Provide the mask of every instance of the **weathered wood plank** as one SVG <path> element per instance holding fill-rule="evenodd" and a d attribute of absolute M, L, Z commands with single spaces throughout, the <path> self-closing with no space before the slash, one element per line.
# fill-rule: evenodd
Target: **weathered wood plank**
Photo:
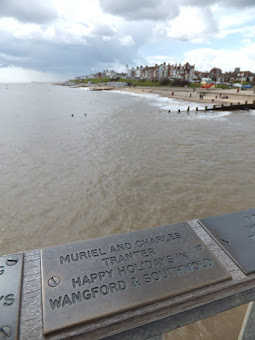
<path fill-rule="evenodd" d="M 130 339 L 131 334 L 133 339 L 144 339 L 155 336 L 168 331 L 246 303 L 255 299 L 255 273 L 246 277 L 239 268 L 204 229 L 196 220 L 188 222 L 193 229 L 209 248 L 232 276 L 232 280 L 220 283 L 149 305 L 137 308 L 131 311 L 127 311 L 107 318 L 103 320 L 99 320 L 73 328 L 64 330 L 46 337 L 43 336 L 43 325 L 42 314 L 40 252 L 39 250 L 30 251 L 25 253 L 24 260 L 23 281 L 21 305 L 20 328 L 20 339 L 24 340 L 31 339 L 62 339 L 66 338 L 83 339 L 101 339 L 105 338 L 112 339 Z"/>
<path fill-rule="evenodd" d="M 41 273 L 40 262 L 40 253 L 39 249 L 34 251 L 25 253 L 24 256 L 23 279 L 21 298 L 20 328 L 20 339 L 42 339 L 42 315 L 41 292 L 41 282 L 40 277 Z"/>

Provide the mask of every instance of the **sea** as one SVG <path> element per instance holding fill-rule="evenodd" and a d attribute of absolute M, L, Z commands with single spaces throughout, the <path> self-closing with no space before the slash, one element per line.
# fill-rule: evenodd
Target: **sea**
<path fill-rule="evenodd" d="M 126 232 L 253 208 L 255 200 L 255 132 L 255 111 L 213 112 L 196 112 L 194 108 L 202 104 L 185 102 L 152 94 L 117 91 L 90 91 L 86 88 L 70 88 L 51 84 L 31 83 L 0 84 L 0 255 L 46 247 L 119 233 Z M 246 306 L 236 309 L 177 330 L 166 335 L 170 339 L 186 339 L 187 334 L 193 334 L 192 339 L 235 339 L 240 329 Z M 190 105 L 190 113 L 185 112 Z"/>

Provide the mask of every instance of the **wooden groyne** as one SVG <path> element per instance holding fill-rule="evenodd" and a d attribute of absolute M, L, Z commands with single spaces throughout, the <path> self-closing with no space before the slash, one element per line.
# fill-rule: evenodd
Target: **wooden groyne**
<path fill-rule="evenodd" d="M 112 86 L 103 86 L 105 87 L 100 86 L 98 87 L 90 87 L 90 91 L 103 91 L 108 90 L 112 90 L 115 88 Z"/>
<path fill-rule="evenodd" d="M 226 104 L 216 105 L 216 104 L 211 107 L 206 106 L 203 108 L 198 108 L 197 106 L 195 110 L 190 110 L 190 106 L 188 106 L 186 110 L 184 110 L 178 109 L 178 113 L 186 112 L 187 113 L 192 112 L 199 113 L 197 112 L 216 111 L 243 111 L 255 110 L 255 101 L 252 102 L 254 103 L 248 103 L 247 101 L 244 103 L 239 103 L 235 104 L 229 103 L 231 104 Z M 169 109 L 169 113 L 171 112 Z"/>
<path fill-rule="evenodd" d="M 234 104 L 230 103 L 229 105 L 220 104 L 222 105 L 213 105 L 213 107 L 205 107 L 204 111 L 229 111 L 246 110 L 255 109 L 255 103 L 249 104 L 246 102 L 247 103 L 239 104 Z"/>

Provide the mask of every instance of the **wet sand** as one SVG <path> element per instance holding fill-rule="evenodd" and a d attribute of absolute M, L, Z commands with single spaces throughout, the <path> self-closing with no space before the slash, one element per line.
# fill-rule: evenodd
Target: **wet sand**
<path fill-rule="evenodd" d="M 206 90 L 198 88 L 195 91 L 191 88 L 186 88 L 172 87 L 166 88 L 161 87 L 157 88 L 153 87 L 126 87 L 124 88 L 118 88 L 118 90 L 135 93 L 144 93 L 157 94 L 161 96 L 171 98 L 178 99 L 191 102 L 197 102 L 200 104 L 226 104 L 226 105 L 231 103 L 235 104 L 242 103 L 240 104 L 247 102 L 252 104 L 255 99 L 255 95 L 252 90 L 245 90 L 237 92 L 237 89 L 230 89 L 224 90 L 220 89 Z M 200 93 L 203 97 L 203 99 L 200 98 Z"/>

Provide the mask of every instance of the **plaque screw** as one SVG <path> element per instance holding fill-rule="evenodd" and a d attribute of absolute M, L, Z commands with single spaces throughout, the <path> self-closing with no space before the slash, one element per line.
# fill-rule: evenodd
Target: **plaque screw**
<path fill-rule="evenodd" d="M 8 326 L 3 326 L 0 328 L 0 332 L 2 332 L 5 336 L 10 337 L 11 335 L 11 328 Z"/>
<path fill-rule="evenodd" d="M 14 256 L 12 256 L 8 258 L 6 262 L 6 263 L 8 266 L 12 266 L 16 264 L 18 261 L 18 257 Z"/>
<path fill-rule="evenodd" d="M 194 247 L 197 249 L 198 250 L 202 250 L 202 245 L 198 245 Z"/>
<path fill-rule="evenodd" d="M 48 281 L 48 285 L 51 287 L 56 287 L 60 282 L 60 278 L 56 276 L 51 277 Z"/>
<path fill-rule="evenodd" d="M 222 239 L 221 240 L 221 241 L 227 244 L 230 244 L 230 241 Z"/>

